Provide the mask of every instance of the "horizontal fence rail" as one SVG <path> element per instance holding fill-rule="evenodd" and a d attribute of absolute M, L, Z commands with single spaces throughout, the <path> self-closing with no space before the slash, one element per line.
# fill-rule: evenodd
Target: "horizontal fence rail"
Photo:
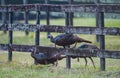
<path fill-rule="evenodd" d="M 102 28 L 96 27 L 85 27 L 81 26 L 83 27 L 77 26 L 66 26 L 52 25 L 40 25 L 26 24 L 12 24 L 12 28 L 10 25 L 4 24 L 5 25 L 0 25 L 0 30 L 5 30 L 20 31 L 37 31 L 38 30 L 42 32 L 58 32 L 63 33 L 64 32 L 78 34 L 89 34 L 104 35 L 118 35 L 119 37 L 120 33 L 120 28 L 112 28 L 106 27 Z"/>
<path fill-rule="evenodd" d="M 8 6 L 4 5 L 1 5 L 0 8 L 0 12 L 9 12 L 14 11 L 12 12 L 23 11 L 47 11 L 62 12 L 104 12 L 109 13 L 113 12 L 118 13 L 120 12 L 120 5 L 118 4 L 97 4 L 99 5 L 93 4 L 81 4 L 77 5 L 79 4 L 75 5 L 71 4 L 70 6 L 70 4 L 62 5 L 58 5 L 54 4 L 56 5 L 48 4 L 29 4 L 21 5 L 23 4 L 19 5 L 6 5 Z"/>
<path fill-rule="evenodd" d="M 48 47 L 42 46 L 28 45 L 21 45 L 11 44 L 13 45 L 5 44 L 0 44 L 0 50 L 8 50 L 8 49 L 13 51 L 28 52 L 34 52 L 35 51 L 45 53 L 52 53 L 50 54 L 58 52 L 60 53 L 60 52 L 66 55 L 73 56 L 84 57 L 82 56 L 91 57 L 99 57 L 102 58 L 100 57 L 104 58 L 102 57 L 107 58 L 113 58 L 120 59 L 120 51 L 116 51 L 104 50 L 90 49 L 78 49 L 72 48 L 66 49 L 62 48 Z"/>

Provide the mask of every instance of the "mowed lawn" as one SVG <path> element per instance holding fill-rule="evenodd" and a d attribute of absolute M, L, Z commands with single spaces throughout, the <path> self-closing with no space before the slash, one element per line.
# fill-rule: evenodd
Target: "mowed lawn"
<path fill-rule="evenodd" d="M 80 62 L 77 62 L 77 59 L 72 59 L 72 68 L 69 70 L 66 69 L 66 59 L 59 61 L 59 65 L 57 67 L 50 65 L 34 65 L 34 60 L 31 58 L 30 53 L 26 53 L 22 52 L 22 53 L 17 52 L 13 52 L 13 60 L 12 62 L 8 62 L 8 55 L 7 51 L 0 51 L 0 78 L 120 78 L 120 60 L 118 59 L 111 59 L 107 58 L 106 61 L 106 71 L 100 71 L 100 62 L 99 58 L 93 58 L 95 62 L 96 68 L 97 69 L 94 69 L 90 60 L 88 58 L 88 65 L 85 69 L 85 62 L 83 58 L 80 59 Z M 16 44 L 25 44 L 34 45 L 35 43 L 35 33 L 30 31 L 29 36 L 25 36 L 25 33 L 23 32 L 14 32 L 13 35 L 13 43 Z M 120 36 L 111 36 L 109 35 L 105 37 L 105 41 L 106 43 L 105 45 L 106 49 L 113 50 L 120 50 Z M 74 18 L 74 26 L 95 26 L 95 19 L 91 18 L 84 18 L 78 19 L 80 18 Z M 43 32 L 41 32 L 40 35 L 40 45 L 43 46 L 55 46 L 47 38 L 47 33 Z M 105 26 L 108 27 L 120 27 L 120 19 L 105 19 Z M 79 36 L 85 39 L 91 40 L 93 43 L 93 44 L 98 46 L 99 48 L 99 43 L 96 42 L 95 35 L 90 35 L 80 34 L 76 34 Z M 51 19 L 50 23 L 52 24 L 50 25 L 63 25 L 65 24 L 65 20 L 63 19 Z M 3 34 L 2 30 L 1 32 L 0 30 L 0 43 L 8 43 L 8 34 Z M 45 20 L 41 20 L 41 24 L 45 24 L 46 21 Z M 50 33 L 55 36 L 59 34 L 60 33 Z M 34 21 L 30 21 L 28 22 L 33 24 L 36 22 Z M 79 46 L 80 44 L 76 45 Z"/>

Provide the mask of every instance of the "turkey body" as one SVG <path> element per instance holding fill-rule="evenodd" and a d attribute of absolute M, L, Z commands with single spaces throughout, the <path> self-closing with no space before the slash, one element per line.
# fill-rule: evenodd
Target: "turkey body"
<path fill-rule="evenodd" d="M 81 44 L 81 46 L 80 44 L 78 48 L 87 49 L 100 49 L 98 47 L 92 44 Z"/>
<path fill-rule="evenodd" d="M 31 55 L 37 62 L 37 63 L 45 65 L 47 64 L 51 64 L 55 65 L 56 62 L 56 67 L 57 65 L 56 61 L 57 62 L 59 60 L 63 60 L 61 59 L 65 58 L 65 56 L 61 56 L 61 53 L 49 54 L 51 53 L 44 53 L 34 54 L 32 51 Z"/>
<path fill-rule="evenodd" d="M 80 44 L 78 48 L 81 49 L 91 49 L 89 50 L 94 49 L 98 50 L 100 49 L 96 46 L 91 44 L 81 44 L 81 46 Z M 95 68 L 96 68 L 93 60 L 92 57 L 80 56 L 80 58 L 84 58 L 86 63 L 85 66 L 87 66 L 87 59 L 85 58 L 89 58 L 91 61 L 94 67 Z"/>
<path fill-rule="evenodd" d="M 92 43 L 92 42 L 81 38 L 76 35 L 70 34 L 66 33 L 68 34 L 61 34 L 57 35 L 54 39 L 52 35 L 49 35 L 48 39 L 49 37 L 51 41 L 52 42 L 56 44 L 54 45 L 63 46 L 65 49 L 65 46 L 71 45 L 75 43 L 75 47 L 78 41 L 80 43 L 81 42 Z"/>
<path fill-rule="evenodd" d="M 57 36 L 52 40 L 50 41 L 60 46 L 67 46 L 75 43 L 76 42 L 72 40 L 73 35 L 71 34 L 61 34 Z"/>

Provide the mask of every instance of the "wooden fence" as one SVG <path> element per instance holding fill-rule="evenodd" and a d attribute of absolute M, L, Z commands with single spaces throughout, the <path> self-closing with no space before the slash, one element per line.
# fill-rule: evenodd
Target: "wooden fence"
<path fill-rule="evenodd" d="M 58 52 L 64 52 L 67 57 L 66 60 L 67 58 L 66 64 L 67 68 L 70 68 L 70 56 L 84 56 L 99 57 L 100 59 L 101 70 L 105 70 L 105 58 L 113 58 L 120 59 L 120 51 L 117 51 L 105 50 L 105 43 L 104 36 L 107 35 L 111 35 L 120 36 L 120 28 L 114 28 L 104 27 L 104 13 L 120 13 L 120 5 L 118 4 L 114 5 L 110 4 L 75 4 L 77 5 L 69 4 L 61 5 L 53 4 L 55 5 L 49 4 L 26 4 L 22 5 L 1 5 L 0 8 L 0 12 L 9 13 L 9 22 L 8 24 L 4 24 L 6 23 L 0 25 L 0 30 L 5 30 L 9 31 L 9 39 L 8 44 L 0 44 L 0 50 L 8 50 L 8 60 L 11 61 L 12 59 L 12 51 L 27 52 L 49 52 L 53 53 Z M 74 34 L 94 34 L 99 36 L 100 38 L 100 50 L 74 49 L 67 49 L 50 47 L 42 46 L 39 45 L 39 32 L 51 32 L 68 33 L 70 32 Z M 76 12 L 82 12 L 95 13 L 99 15 L 98 20 L 99 18 L 99 23 L 97 27 L 89 27 L 73 26 L 73 13 Z M 13 35 L 12 37 L 13 31 L 25 31 L 34 32 L 36 33 L 35 38 L 35 45 L 19 45 L 13 44 Z M 14 24 L 13 21 L 13 13 L 16 12 L 28 12 L 30 11 L 36 11 L 37 13 L 37 17 L 36 19 L 37 23 L 33 25 L 34 24 L 28 24 L 26 20 L 25 24 Z M 53 25 L 49 25 L 49 12 L 52 12 L 62 12 L 66 13 L 66 25 L 64 26 Z M 40 12 L 43 11 L 47 12 L 47 25 L 41 25 L 40 22 Z"/>

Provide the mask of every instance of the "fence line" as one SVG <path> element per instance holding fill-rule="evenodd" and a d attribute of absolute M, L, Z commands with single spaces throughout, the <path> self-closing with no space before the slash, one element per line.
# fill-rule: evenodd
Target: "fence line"
<path fill-rule="evenodd" d="M 0 12 L 8 12 L 13 11 L 11 12 L 24 11 L 48 11 L 46 10 L 57 12 L 99 12 L 114 13 L 112 12 L 117 13 L 119 13 L 120 11 L 120 5 L 118 4 L 114 5 L 116 4 L 111 5 L 113 4 L 98 4 L 100 5 L 92 4 L 86 4 L 72 5 L 73 4 L 69 5 L 70 4 L 63 5 L 59 5 L 45 4 L 27 4 L 23 5 L 1 5 L 0 8 Z"/>
<path fill-rule="evenodd" d="M 81 56 L 92 57 L 107 58 L 111 58 L 120 59 L 120 51 L 118 51 L 112 50 L 114 51 L 109 50 L 105 50 L 99 49 L 101 50 L 93 49 L 89 50 L 91 49 L 78 49 L 80 48 L 76 49 L 71 49 L 73 48 L 66 49 L 62 48 L 48 47 L 44 46 L 32 45 L 21 45 L 11 44 L 13 45 L 5 44 L 0 44 L 0 50 L 5 50 L 5 51 L 10 49 L 10 50 L 14 51 L 25 52 L 34 52 L 35 51 L 39 53 L 39 52 L 48 53 L 55 53 L 60 52 L 70 56 Z"/>
<path fill-rule="evenodd" d="M 38 30 L 38 31 L 43 32 L 58 32 L 63 33 L 64 32 L 76 34 L 89 34 L 104 35 L 112 35 L 119 36 L 120 34 L 120 28 L 116 27 L 110 28 L 112 27 L 106 27 L 102 28 L 96 27 L 92 27 L 86 26 L 88 27 L 78 26 L 72 26 L 72 28 L 70 24 L 70 26 L 68 25 L 64 26 L 56 25 L 46 25 L 32 24 L 12 24 L 12 28 L 9 23 L 9 25 L 7 24 L 2 25 L 4 24 L 0 25 L 0 30 L 5 30 L 20 31 L 29 31 L 34 32 Z"/>
<path fill-rule="evenodd" d="M 104 13 L 120 13 L 120 5 L 118 4 L 113 4 L 115 5 L 109 4 L 80 4 L 75 5 L 71 4 L 71 1 L 73 0 L 68 0 L 70 1 L 69 4 L 64 5 L 60 5 L 54 4 L 56 5 L 48 4 L 33 4 L 15 5 L 1 5 L 0 8 L 0 12 L 4 12 L 9 13 L 9 24 L 4 24 L 0 25 L 0 30 L 8 30 L 9 32 L 9 40 L 8 44 L 0 44 L 0 50 L 8 50 L 8 60 L 11 61 L 12 59 L 12 51 L 24 51 L 37 52 L 35 53 L 42 52 L 50 52 L 51 50 L 51 53 L 58 52 L 64 52 L 67 57 L 67 61 L 66 62 L 67 68 L 70 68 L 70 56 L 85 56 L 83 55 L 90 56 L 97 56 L 100 58 L 100 62 L 101 70 L 105 70 L 105 58 L 120 58 L 120 51 L 108 51 L 104 50 L 105 48 L 105 35 L 112 35 L 119 36 L 120 34 L 120 28 L 110 28 L 104 27 Z M 100 43 L 100 50 L 87 50 L 69 49 L 55 48 L 49 47 L 45 47 L 39 46 L 39 32 L 60 32 L 65 33 L 82 34 L 92 34 L 99 35 Z M 99 22 L 98 27 L 79 27 L 73 26 L 73 13 L 76 12 L 87 12 L 98 13 L 99 15 Z M 52 12 L 50 11 L 57 12 L 65 12 L 66 14 L 66 24 L 65 26 L 49 25 L 49 12 L 47 15 L 47 25 L 40 25 L 40 13 L 41 11 Z M 34 46 L 26 45 L 18 45 L 12 44 L 13 39 L 12 38 L 12 32 L 14 31 L 35 31 L 36 35 L 35 36 L 35 44 Z M 37 12 L 36 25 L 26 24 L 28 23 L 22 24 L 13 24 L 13 15 L 11 15 L 15 12 L 20 12 L 22 11 L 27 12 L 31 11 L 35 11 Z M 28 21 L 28 19 L 25 20 Z M 85 52 L 82 52 L 83 51 Z"/>

